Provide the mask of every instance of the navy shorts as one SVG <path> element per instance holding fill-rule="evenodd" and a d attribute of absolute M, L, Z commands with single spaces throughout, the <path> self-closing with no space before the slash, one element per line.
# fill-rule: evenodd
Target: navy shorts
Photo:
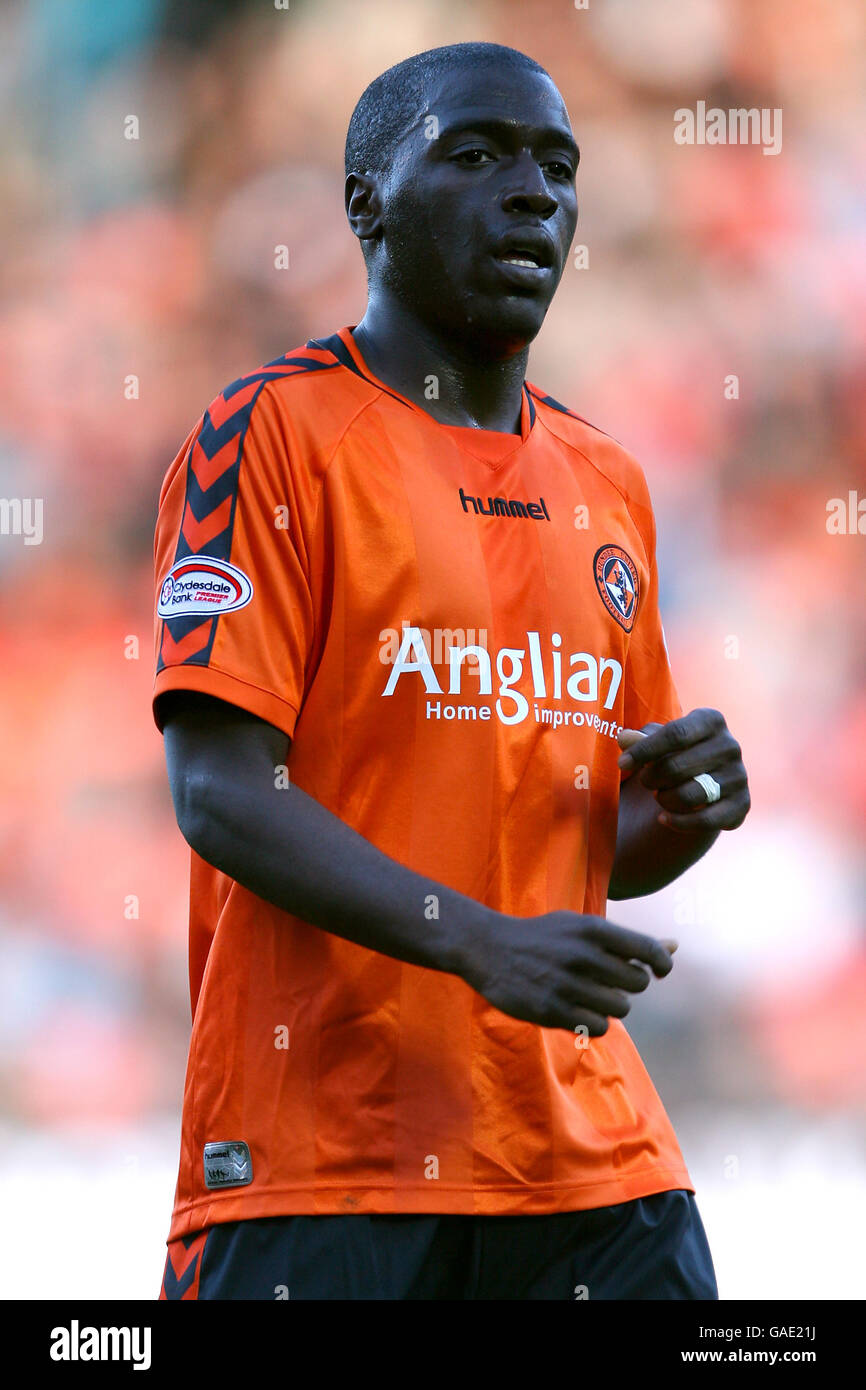
<path fill-rule="evenodd" d="M 711 1256 L 693 1193 L 675 1189 L 600 1209 L 539 1215 L 295 1215 L 221 1223 L 170 1243 L 160 1298 L 170 1300 L 413 1300 L 638 1299 L 717 1300 L 718 1294 Z"/>

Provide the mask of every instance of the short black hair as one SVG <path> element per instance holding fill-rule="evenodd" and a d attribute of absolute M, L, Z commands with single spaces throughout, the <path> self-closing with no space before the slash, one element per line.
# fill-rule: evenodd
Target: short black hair
<path fill-rule="evenodd" d="M 457 67 L 497 66 L 507 71 L 533 71 L 550 78 L 545 68 L 527 55 L 510 47 L 488 42 L 465 42 L 436 48 L 413 55 L 388 69 L 370 83 L 357 102 L 349 123 L 345 148 L 345 171 L 382 173 L 392 162 L 398 142 L 410 124 L 425 112 L 425 89 L 430 81 Z"/>

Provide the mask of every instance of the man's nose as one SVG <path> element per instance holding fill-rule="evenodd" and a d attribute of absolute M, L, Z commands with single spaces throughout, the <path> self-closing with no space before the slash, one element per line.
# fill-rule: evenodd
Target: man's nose
<path fill-rule="evenodd" d="M 549 217 L 556 211 L 559 205 L 558 200 L 551 195 L 540 166 L 529 151 L 525 151 L 512 162 L 506 190 L 503 196 L 503 206 L 506 211 L 530 212 L 543 217 Z"/>

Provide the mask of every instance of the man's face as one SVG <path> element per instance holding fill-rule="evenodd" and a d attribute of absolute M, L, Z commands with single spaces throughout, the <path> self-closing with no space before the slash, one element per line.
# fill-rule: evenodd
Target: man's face
<path fill-rule="evenodd" d="M 477 73 L 457 72 L 436 83 L 429 92 L 425 109 L 401 141 L 392 167 L 380 182 L 383 210 L 383 241 L 375 248 L 375 271 L 419 319 L 464 348 L 494 360 L 506 358 L 526 347 L 538 333 L 562 274 L 577 222 L 575 179 L 579 156 L 563 101 L 550 79 L 533 71 L 501 73 L 483 66 Z"/>

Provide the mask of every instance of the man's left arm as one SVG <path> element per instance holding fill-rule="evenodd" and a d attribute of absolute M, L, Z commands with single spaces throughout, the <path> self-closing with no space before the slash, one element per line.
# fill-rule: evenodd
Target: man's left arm
<path fill-rule="evenodd" d="M 632 774 L 621 786 L 616 848 L 608 895 L 613 900 L 652 894 L 679 876 L 709 849 L 721 830 L 738 828 L 750 809 L 749 783 L 740 748 L 719 711 L 700 708 L 664 724 L 648 723 L 640 731 L 623 729 L 617 739 L 624 750 L 618 761 L 621 770 Z M 695 778 L 709 773 L 710 792 Z M 714 782 L 718 790 L 718 799 L 709 801 Z"/>

